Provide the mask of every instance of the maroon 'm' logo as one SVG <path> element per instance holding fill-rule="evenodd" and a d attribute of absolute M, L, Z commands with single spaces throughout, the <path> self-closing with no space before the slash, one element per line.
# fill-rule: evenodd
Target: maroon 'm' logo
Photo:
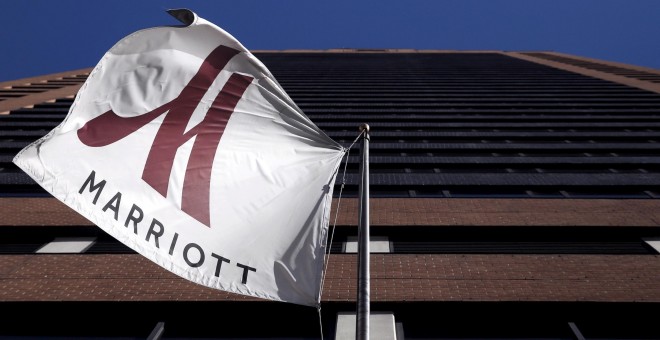
<path fill-rule="evenodd" d="M 221 45 L 210 53 L 197 72 L 181 92 L 177 98 L 145 114 L 126 118 L 118 116 L 111 110 L 91 120 L 78 130 L 77 135 L 83 144 L 93 147 L 106 146 L 122 139 L 136 131 L 162 114 L 167 112 L 151 147 L 141 178 L 162 195 L 166 197 L 174 159 L 178 148 L 192 138 L 196 137 L 187 165 L 182 192 L 182 210 L 205 225 L 210 226 L 209 206 L 210 184 L 212 165 L 218 145 L 228 121 L 236 106 L 253 78 L 245 75 L 232 74 L 217 96 L 202 122 L 185 133 L 186 127 L 195 109 L 213 82 L 232 57 L 239 53 L 237 50 Z"/>

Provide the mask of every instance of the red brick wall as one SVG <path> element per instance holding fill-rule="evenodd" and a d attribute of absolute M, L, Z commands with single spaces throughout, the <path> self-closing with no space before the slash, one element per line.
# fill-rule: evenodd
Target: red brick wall
<path fill-rule="evenodd" d="M 374 302 L 397 301 L 535 301 L 660 302 L 660 256 L 644 255 L 637 256 L 595 255 L 408 255 L 378 254 L 371 257 L 371 298 Z M 140 255 L 0 255 L 0 301 L 160 301 L 251 300 L 255 299 L 210 289 L 187 281 L 163 269 Z M 323 297 L 323 301 L 354 301 L 356 293 L 356 256 L 347 254 L 331 255 Z"/>

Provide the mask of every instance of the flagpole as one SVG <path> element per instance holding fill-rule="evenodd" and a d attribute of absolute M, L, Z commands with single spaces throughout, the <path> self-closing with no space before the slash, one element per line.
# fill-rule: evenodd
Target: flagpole
<path fill-rule="evenodd" d="M 361 150 L 362 158 L 360 165 L 361 182 L 359 188 L 359 214 L 358 237 L 358 293 L 356 319 L 356 340 L 369 340 L 370 291 L 370 247 L 369 214 L 369 142 L 370 138 L 369 133 L 370 129 L 368 124 L 361 124 L 360 129 L 363 134 L 362 146 Z"/>

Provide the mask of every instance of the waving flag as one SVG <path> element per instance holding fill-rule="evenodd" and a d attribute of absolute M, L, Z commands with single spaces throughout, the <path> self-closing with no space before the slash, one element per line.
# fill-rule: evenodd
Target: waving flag
<path fill-rule="evenodd" d="M 318 305 L 329 211 L 336 172 L 344 152 L 343 148 L 328 137 L 303 114 L 261 62 L 225 31 L 187 10 L 172 10 L 171 14 L 184 23 L 183 27 L 160 27 L 139 31 L 121 40 L 105 54 L 79 92 L 65 120 L 46 136 L 28 146 L 13 161 L 54 196 L 139 253 L 172 272 L 202 285 L 240 294 L 306 305 Z"/>

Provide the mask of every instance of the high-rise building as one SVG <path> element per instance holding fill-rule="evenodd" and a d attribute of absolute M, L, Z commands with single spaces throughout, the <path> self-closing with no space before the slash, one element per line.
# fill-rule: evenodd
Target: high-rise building
<path fill-rule="evenodd" d="M 371 125 L 371 287 L 372 339 L 658 339 L 660 335 L 656 320 L 660 307 L 660 71 L 656 70 L 550 52 L 371 50 L 341 50 L 317 51 L 260 51 L 255 53 L 304 112 L 332 138 L 348 147 L 357 136 L 360 123 Z M 312 308 L 251 298 L 218 291 L 191 283 L 161 268 L 126 247 L 53 198 L 10 162 L 18 151 L 62 122 L 90 69 L 0 83 L 0 311 L 0 339 L 47 338 L 142 338 L 159 333 L 163 338 L 256 339 L 318 339 L 345 339 L 354 334 L 350 316 L 355 310 L 357 274 L 355 249 L 359 144 L 351 150 L 345 177 L 339 172 L 335 196 L 345 181 L 319 313 Z"/>

